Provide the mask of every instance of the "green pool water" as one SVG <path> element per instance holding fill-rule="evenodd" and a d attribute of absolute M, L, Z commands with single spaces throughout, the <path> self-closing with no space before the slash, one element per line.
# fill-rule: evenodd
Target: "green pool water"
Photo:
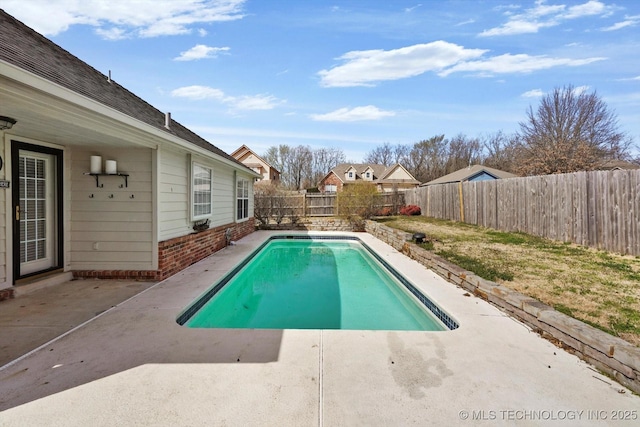
<path fill-rule="evenodd" d="M 445 330 L 441 323 L 418 302 L 358 243 L 350 241 L 272 240 L 199 310 L 184 325 L 193 328 L 258 328 L 281 329 L 342 329 L 365 330 Z"/>

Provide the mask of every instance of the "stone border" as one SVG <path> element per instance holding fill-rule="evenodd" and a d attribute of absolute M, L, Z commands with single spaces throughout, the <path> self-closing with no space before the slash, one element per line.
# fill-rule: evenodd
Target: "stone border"
<path fill-rule="evenodd" d="M 494 282 L 486 280 L 447 261 L 431 252 L 411 243 L 411 234 L 394 229 L 373 221 L 366 221 L 365 228 L 367 232 L 433 271 L 448 281 L 491 303 L 532 328 L 537 333 L 596 367 L 636 393 L 640 393 L 640 348 L 630 343 L 568 316 L 537 300 L 507 288 Z"/>

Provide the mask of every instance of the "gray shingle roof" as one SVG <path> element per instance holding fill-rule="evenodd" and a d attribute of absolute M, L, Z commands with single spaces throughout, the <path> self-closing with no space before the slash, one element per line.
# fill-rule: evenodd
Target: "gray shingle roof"
<path fill-rule="evenodd" d="M 372 182 L 376 184 L 391 184 L 402 183 L 419 184 L 419 181 L 412 179 L 390 179 L 385 177 L 392 172 L 400 164 L 395 164 L 388 167 L 380 164 L 358 164 L 344 163 L 338 165 L 332 169 L 329 173 L 333 172 L 337 176 L 342 180 L 344 177 L 346 172 L 352 167 L 356 170 L 356 180 L 363 179 L 363 174 L 368 168 L 372 168 L 374 174 Z"/>
<path fill-rule="evenodd" d="M 516 177 L 516 175 L 504 171 L 480 165 L 476 165 L 464 168 L 449 174 L 423 184 L 422 186 L 466 181 L 475 176 L 483 172 L 485 172 L 493 176 L 497 179 L 502 179 Z"/>
<path fill-rule="evenodd" d="M 342 179 L 349 168 L 354 167 L 356 171 L 356 178 L 362 178 L 361 174 L 369 167 L 371 167 L 373 171 L 375 180 L 383 176 L 385 171 L 388 170 L 386 166 L 378 164 L 358 164 L 344 163 L 338 165 L 331 170 Z"/>
<path fill-rule="evenodd" d="M 83 95 L 127 115 L 234 162 L 243 167 L 240 162 L 174 120 L 171 120 L 170 129 L 165 128 L 165 114 L 123 87 L 89 65 L 0 9 L 0 59 L 66 88 Z"/>

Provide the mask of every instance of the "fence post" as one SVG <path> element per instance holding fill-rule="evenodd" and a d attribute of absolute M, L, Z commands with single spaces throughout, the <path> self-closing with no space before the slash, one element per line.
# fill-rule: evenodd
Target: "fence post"
<path fill-rule="evenodd" d="M 459 200 L 460 212 L 460 216 L 461 222 L 465 222 L 464 214 L 464 210 L 463 191 L 463 184 L 461 180 L 459 183 Z"/>
<path fill-rule="evenodd" d="M 302 196 L 302 216 L 305 217 L 307 216 L 306 206 L 307 206 L 306 200 L 307 198 L 307 193 L 304 193 L 300 196 Z"/>

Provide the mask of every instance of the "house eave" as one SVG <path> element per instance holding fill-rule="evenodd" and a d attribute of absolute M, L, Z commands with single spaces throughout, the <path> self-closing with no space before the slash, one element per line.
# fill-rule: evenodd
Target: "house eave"
<path fill-rule="evenodd" d="M 103 104 L 99 102 L 5 61 L 0 59 L 0 76 L 14 82 L 19 85 L 36 90 L 46 97 L 52 97 L 86 112 L 87 117 L 92 115 L 97 119 L 105 122 L 113 127 L 111 130 L 114 134 L 120 132 L 128 136 L 133 134 L 134 138 L 126 138 L 128 144 L 154 149 L 158 149 L 162 144 L 171 144 L 227 165 L 256 177 L 261 177 L 253 171 L 215 153 L 169 133 Z M 12 95 L 23 96 L 17 89 Z M 1 90 L 12 90 L 6 85 Z"/>

